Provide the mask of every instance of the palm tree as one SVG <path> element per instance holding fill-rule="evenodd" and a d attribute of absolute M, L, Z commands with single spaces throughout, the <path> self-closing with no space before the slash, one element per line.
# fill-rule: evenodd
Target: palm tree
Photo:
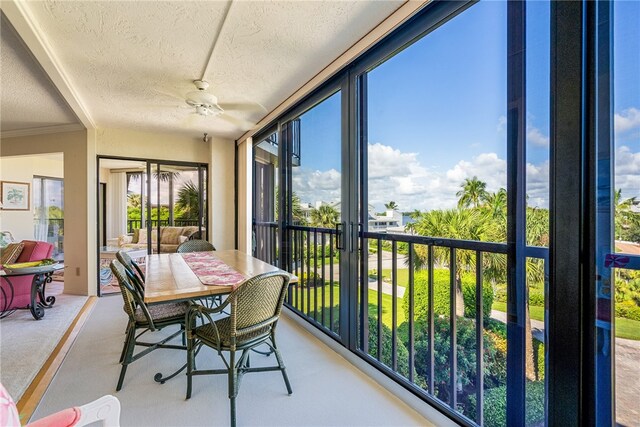
<path fill-rule="evenodd" d="M 635 197 L 622 200 L 622 189 L 617 189 L 614 193 L 614 213 L 615 235 L 615 239 L 620 240 L 625 240 L 634 241 L 640 238 L 640 214 L 637 212 L 632 209 L 640 203 Z"/>
<path fill-rule="evenodd" d="M 306 225 L 306 218 L 303 211 L 300 197 L 294 192 L 292 192 L 291 199 L 292 217 L 294 224 L 299 225 Z M 279 187 L 276 187 L 275 192 L 275 220 L 278 221 L 279 217 Z"/>
<path fill-rule="evenodd" d="M 477 210 L 465 209 L 451 209 L 449 210 L 436 210 L 421 214 L 420 218 L 415 224 L 414 228 L 418 234 L 431 237 L 438 237 L 465 240 L 485 240 L 487 228 L 483 215 Z M 473 270 L 475 266 L 475 256 L 473 251 L 457 250 L 455 275 L 456 279 L 456 313 L 459 317 L 464 315 L 464 303 L 462 295 L 462 272 Z M 434 253 L 435 263 L 442 265 L 450 265 L 450 249 L 440 248 L 435 248 Z M 427 264 L 426 247 L 418 246 L 415 249 L 416 253 L 415 262 L 416 268 L 424 268 Z"/>
<path fill-rule="evenodd" d="M 339 212 L 333 207 L 327 204 L 323 204 L 316 209 L 312 209 L 310 213 L 310 225 L 321 228 L 333 228 L 339 221 Z"/>
<path fill-rule="evenodd" d="M 456 193 L 459 198 L 458 207 L 468 207 L 472 204 L 476 209 L 482 201 L 486 200 L 488 194 L 486 190 L 486 183 L 482 181 L 478 180 L 477 176 L 470 179 L 468 177 L 461 185 L 461 190 Z"/>
<path fill-rule="evenodd" d="M 398 208 L 398 206 L 396 202 L 394 201 L 390 201 L 390 202 L 385 204 L 385 208 L 388 210 L 397 210 Z"/>
<path fill-rule="evenodd" d="M 500 188 L 497 192 L 493 193 L 489 193 L 485 196 L 483 208 L 484 206 L 489 213 L 492 218 L 506 218 L 507 202 L 507 194 L 506 189 Z"/>
<path fill-rule="evenodd" d="M 178 197 L 175 205 L 178 211 L 178 218 L 183 219 L 197 219 L 199 215 L 199 189 L 192 181 L 188 181 L 178 190 Z"/>

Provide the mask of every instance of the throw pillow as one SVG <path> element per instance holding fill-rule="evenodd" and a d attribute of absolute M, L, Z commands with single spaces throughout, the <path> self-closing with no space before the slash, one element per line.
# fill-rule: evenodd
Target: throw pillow
<path fill-rule="evenodd" d="M 2 254 L 0 260 L 0 265 L 10 264 L 16 261 L 20 255 L 24 247 L 24 243 L 21 242 L 17 243 L 10 243 L 7 247 L 2 250 Z"/>
<path fill-rule="evenodd" d="M 179 244 L 179 238 L 182 232 L 182 227 L 166 227 L 162 229 L 161 242 L 163 244 Z"/>
<path fill-rule="evenodd" d="M 147 242 L 147 229 L 141 229 L 139 230 L 139 234 L 138 243 L 141 244 L 146 244 Z M 152 229 L 151 239 L 152 243 L 156 243 L 157 241 L 157 229 Z"/>

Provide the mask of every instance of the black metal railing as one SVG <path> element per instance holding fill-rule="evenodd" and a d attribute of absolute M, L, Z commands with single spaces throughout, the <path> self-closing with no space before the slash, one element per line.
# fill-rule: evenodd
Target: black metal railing
<path fill-rule="evenodd" d="M 357 353 L 366 360 L 410 390 L 467 424 L 483 424 L 486 389 L 494 387 L 506 388 L 506 364 L 500 366 L 493 352 L 497 345 L 494 337 L 501 334 L 506 348 L 506 327 L 504 321 L 492 318 L 493 297 L 498 283 L 506 284 L 508 244 L 372 232 L 359 232 L 360 255 L 358 297 Z M 299 278 L 299 282 L 290 288 L 286 305 L 326 332 L 339 337 L 340 288 L 338 239 L 340 235 L 335 229 L 295 226 L 286 227 L 289 251 L 288 270 Z M 526 247 L 527 268 L 540 267 L 539 282 L 543 282 L 546 296 L 549 271 L 548 247 Z M 507 358 L 504 349 L 501 357 Z"/>
<path fill-rule="evenodd" d="M 291 253 L 290 262 L 290 272 L 294 274 L 299 278 L 299 282 L 294 286 L 290 287 L 288 297 L 286 302 L 289 307 L 297 311 L 331 333 L 339 334 L 339 293 L 340 285 L 339 268 L 338 233 L 336 229 L 301 226 L 290 226 L 286 228 L 289 235 L 289 244 Z"/>
<path fill-rule="evenodd" d="M 274 266 L 278 266 L 278 224 L 275 222 L 261 222 L 253 221 L 253 252 L 255 257 Z"/>
<path fill-rule="evenodd" d="M 151 224 L 152 228 L 160 227 L 173 226 L 179 227 L 194 226 L 198 226 L 198 219 L 174 219 L 172 224 L 169 220 L 162 220 L 152 219 Z M 128 233 L 133 233 L 135 229 L 142 229 L 142 220 L 138 219 L 128 219 L 127 222 L 127 227 Z"/>
<path fill-rule="evenodd" d="M 425 399 L 466 418 L 471 423 L 483 424 L 485 380 L 485 320 L 491 319 L 491 306 L 485 307 L 485 293 L 493 293 L 493 288 L 484 289 L 489 276 L 502 276 L 506 279 L 506 263 L 507 245 L 503 243 L 482 242 L 387 233 L 361 232 L 360 250 L 368 256 L 361 256 L 358 353 Z M 544 282 L 548 277 L 548 248 L 527 247 L 526 253 L 527 259 L 538 259 L 544 262 Z M 448 299 L 437 301 L 441 288 L 434 277 L 435 270 L 447 270 Z M 470 341 L 473 354 L 465 353 L 463 370 L 469 383 L 463 387 L 458 363 L 460 351 L 467 352 Z M 402 300 L 406 318 L 404 325 L 398 325 L 398 300 L 401 287 L 406 295 Z M 398 270 L 400 244 L 402 245 L 404 262 L 408 271 L 401 285 Z M 475 282 L 472 290 L 463 296 L 462 275 Z M 373 248 L 374 275 L 370 269 L 369 248 Z M 376 298 L 371 311 L 369 296 L 370 287 Z M 464 331 L 464 342 L 458 343 L 459 331 Z M 390 309 L 391 323 L 382 321 Z M 385 293 L 391 296 L 391 303 L 383 303 Z M 390 283 L 385 283 L 383 271 L 391 278 Z M 417 290 L 416 274 L 422 277 Z M 465 303 L 473 295 L 473 305 Z M 459 293 L 464 307 L 459 307 Z M 473 328 L 472 340 L 468 333 Z M 442 310 L 443 303 L 449 306 Z"/>

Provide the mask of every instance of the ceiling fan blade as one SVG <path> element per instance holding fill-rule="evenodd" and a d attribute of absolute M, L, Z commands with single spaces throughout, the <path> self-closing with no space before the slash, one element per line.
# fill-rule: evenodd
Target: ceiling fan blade
<path fill-rule="evenodd" d="M 230 115 L 226 114 L 223 114 L 218 117 L 244 130 L 250 130 L 254 129 L 255 125 L 254 123 L 236 118 Z"/>
<path fill-rule="evenodd" d="M 268 112 L 264 106 L 259 103 L 255 102 L 247 102 L 243 103 L 219 103 L 218 105 L 223 109 L 227 111 L 231 111 L 252 112 L 259 111 Z"/>
<path fill-rule="evenodd" d="M 167 91 L 154 88 L 152 90 L 156 93 L 163 96 L 172 98 L 178 100 L 184 104 L 185 100 L 184 96 L 176 91 L 177 92 L 171 91 Z"/>

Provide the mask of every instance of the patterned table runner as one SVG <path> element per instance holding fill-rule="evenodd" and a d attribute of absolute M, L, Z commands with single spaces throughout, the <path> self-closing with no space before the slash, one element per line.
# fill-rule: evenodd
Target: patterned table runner
<path fill-rule="evenodd" d="M 222 286 L 237 285 L 247 279 L 247 277 L 222 261 L 213 254 L 206 252 L 195 252 L 180 254 L 183 258 L 189 267 L 204 285 Z"/>

